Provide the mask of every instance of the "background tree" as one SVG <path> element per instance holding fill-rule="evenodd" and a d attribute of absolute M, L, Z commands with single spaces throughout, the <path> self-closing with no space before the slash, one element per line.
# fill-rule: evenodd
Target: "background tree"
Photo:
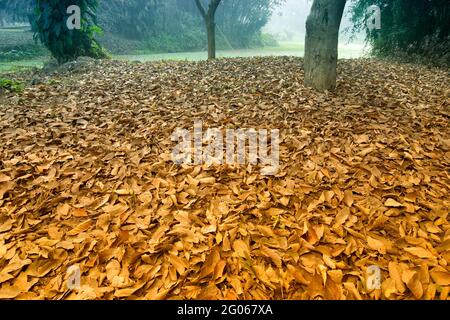
<path fill-rule="evenodd" d="M 195 2 L 200 12 L 200 13 L 204 20 L 206 27 L 208 43 L 208 59 L 210 60 L 216 58 L 216 32 L 215 34 L 216 29 L 215 16 L 217 9 L 220 4 L 221 0 L 208 0 L 209 4 L 208 3 L 207 11 L 201 2 L 201 0 L 195 0 Z"/>
<path fill-rule="evenodd" d="M 5 23 L 7 18 L 9 18 L 9 22 L 28 22 L 29 18 L 33 11 L 35 3 L 34 4 L 35 0 L 0 0 L 0 27 Z"/>
<path fill-rule="evenodd" d="M 336 84 L 336 72 L 338 53 L 338 48 L 339 30 L 346 2 L 346 0 L 314 0 L 310 13 L 307 19 L 306 26 L 305 55 L 304 61 L 305 77 L 305 84 L 319 90 L 331 90 L 335 88 Z"/>
<path fill-rule="evenodd" d="M 351 13 L 354 24 L 354 32 L 361 30 L 365 30 L 367 35 L 367 40 L 370 44 L 374 55 L 380 57 L 421 57 L 426 58 L 431 62 L 440 62 L 443 64 L 450 65 L 450 54 L 449 50 L 450 46 L 450 1 L 446 0 L 366 0 L 352 1 Z M 369 30 L 366 25 L 367 13 L 367 8 L 371 5 L 378 5 L 381 10 L 381 14 L 382 28 L 378 30 Z"/>
<path fill-rule="evenodd" d="M 157 52 L 174 52 L 207 50 L 206 33 L 205 23 L 194 0 L 104 0 L 99 2 L 97 13 L 98 24 L 104 31 L 104 35 L 97 38 L 103 45 L 116 54 L 125 54 L 134 50 Z M 216 39 L 216 49 L 231 49 L 258 47 L 269 45 L 276 45 L 276 40 L 261 31 L 278 5 L 286 0 L 222 0 L 216 11 L 215 20 L 217 26 Z M 17 15 L 17 21 L 28 21 L 28 15 L 34 15 L 34 0 L 0 0 L 0 15 L 4 11 L 8 22 L 12 22 L 12 16 Z M 9 11 L 2 10 L 2 5 L 8 2 Z M 207 1 L 203 0 L 202 5 Z"/>
<path fill-rule="evenodd" d="M 155 0 L 131 0 L 127 1 L 117 0 L 112 0 L 108 1 L 102 1 L 100 4 L 100 10 L 99 21 L 102 27 L 111 32 L 116 34 L 120 34 L 130 39 L 141 40 L 152 33 L 151 32 L 157 22 L 158 15 L 161 15 L 161 9 L 164 5 L 163 2 Z"/>
<path fill-rule="evenodd" d="M 97 0 L 36 0 L 36 15 L 33 23 L 35 31 L 35 37 L 39 39 L 49 50 L 56 59 L 61 63 L 73 60 L 80 56 L 87 56 L 95 58 L 101 58 L 106 57 L 105 52 L 94 38 L 94 34 L 101 30 L 96 24 L 96 11 L 98 3 Z M 81 11 L 81 28 L 70 30 L 67 26 L 67 21 L 70 15 L 67 12 L 67 8 L 72 5 L 76 5 L 80 7 Z"/>
<path fill-rule="evenodd" d="M 285 0 L 222 0 L 221 4 L 216 14 L 216 23 L 220 30 L 227 39 L 229 43 L 234 47 L 239 48 L 262 45 L 261 40 L 261 30 L 269 21 L 275 9 L 282 4 Z"/>

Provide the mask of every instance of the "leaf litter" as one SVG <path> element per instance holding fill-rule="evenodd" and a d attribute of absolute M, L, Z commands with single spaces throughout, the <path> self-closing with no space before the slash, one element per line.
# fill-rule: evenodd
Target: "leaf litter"
<path fill-rule="evenodd" d="M 302 60 L 298 58 L 227 59 L 210 62 L 178 62 L 136 63 L 101 61 L 84 72 L 53 76 L 53 81 L 30 86 L 21 94 L 3 95 L 0 103 L 0 299 L 444 299 L 448 299 L 450 287 L 449 166 L 450 160 L 449 91 L 450 75 L 444 70 L 366 60 L 343 60 L 339 62 L 339 77 L 337 92 L 318 93 L 303 86 Z M 171 135 L 176 126 L 192 130 L 195 120 L 203 120 L 205 127 L 233 128 L 281 129 L 281 167 L 276 176 L 262 176 L 257 167 L 221 165 L 177 166 L 171 161 Z M 72 290 L 67 289 L 68 269 L 77 264 L 81 271 L 81 287 Z M 367 269 L 376 265 L 381 269 L 382 287 L 370 288 L 367 284 Z"/>

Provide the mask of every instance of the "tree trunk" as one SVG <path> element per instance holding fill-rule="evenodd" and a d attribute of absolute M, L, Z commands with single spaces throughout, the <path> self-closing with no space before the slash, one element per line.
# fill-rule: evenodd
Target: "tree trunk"
<path fill-rule="evenodd" d="M 194 0 L 203 18 L 206 25 L 207 34 L 208 42 L 208 60 L 213 60 L 216 56 L 216 39 L 215 30 L 216 26 L 215 21 L 215 14 L 217 9 L 221 2 L 221 0 L 210 0 L 207 12 L 199 0 Z"/>
<path fill-rule="evenodd" d="M 5 16 L 2 10 L 0 10 L 0 27 L 5 27 L 6 25 Z"/>
<path fill-rule="evenodd" d="M 208 43 L 208 60 L 211 60 L 216 58 L 216 43 L 215 26 L 214 19 L 208 19 L 206 20 L 206 24 Z"/>
<path fill-rule="evenodd" d="M 311 11 L 307 19 L 306 26 L 305 56 L 304 60 L 305 76 L 305 85 L 312 87 L 318 90 L 333 90 L 336 86 L 336 72 L 338 53 L 338 47 L 339 31 L 344 9 L 347 0 L 314 0 Z"/>

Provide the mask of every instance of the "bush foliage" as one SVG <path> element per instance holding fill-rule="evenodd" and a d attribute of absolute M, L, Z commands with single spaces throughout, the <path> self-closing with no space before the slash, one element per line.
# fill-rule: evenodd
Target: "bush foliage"
<path fill-rule="evenodd" d="M 418 60 L 421 58 L 440 65 L 450 65 L 450 2 L 445 0 L 355 0 L 352 4 L 353 19 L 355 31 L 363 29 L 367 30 L 367 41 L 372 45 L 373 55 L 384 57 L 400 57 Z M 367 14 L 366 9 L 372 5 L 378 5 L 381 10 L 381 17 L 382 27 L 378 30 L 368 30 L 366 24 Z"/>
<path fill-rule="evenodd" d="M 32 23 L 35 31 L 35 38 L 40 40 L 49 50 L 59 63 L 63 63 L 75 59 L 80 56 L 86 56 L 96 58 L 103 58 L 107 55 L 98 43 L 94 38 L 95 34 L 102 30 L 96 25 L 96 11 L 98 4 L 98 0 L 36 0 L 35 16 Z M 81 29 L 76 29 L 70 30 L 66 25 L 69 15 L 66 9 L 72 5 L 78 5 L 81 10 Z"/>

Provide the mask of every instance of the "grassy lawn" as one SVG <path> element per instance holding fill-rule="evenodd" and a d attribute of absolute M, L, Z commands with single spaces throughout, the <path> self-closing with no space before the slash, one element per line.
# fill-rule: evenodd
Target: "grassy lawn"
<path fill-rule="evenodd" d="M 45 60 L 49 59 L 47 58 L 48 51 L 41 45 L 34 42 L 32 33 L 29 29 L 29 27 L 12 27 L 10 28 L 4 28 L 0 29 L 0 72 L 12 72 L 35 67 L 42 67 Z"/>
<path fill-rule="evenodd" d="M 220 50 L 216 53 L 219 58 L 242 57 L 265 56 L 304 56 L 304 44 L 299 42 L 281 42 L 279 46 L 275 47 L 267 47 L 255 49 L 229 50 Z M 113 56 L 114 59 L 146 62 L 148 61 L 171 60 L 181 60 L 194 61 L 205 60 L 207 56 L 206 52 L 184 52 L 182 53 L 148 54 L 118 55 Z M 42 67 L 44 63 L 48 58 L 46 57 L 40 57 L 38 58 L 14 61 L 10 62 L 0 62 L 0 72 L 8 72 L 35 67 Z M 364 44 L 340 44 L 339 51 L 340 58 L 357 58 L 363 56 L 364 52 Z"/>
<path fill-rule="evenodd" d="M 254 49 L 232 50 L 220 50 L 216 53 L 219 58 L 241 57 L 266 56 L 304 56 L 304 44 L 299 42 L 281 42 L 278 47 L 267 47 Z M 135 60 L 143 62 L 147 61 L 170 60 L 183 60 L 194 61 L 205 60 L 207 56 L 206 52 L 185 52 L 181 53 L 151 54 L 127 55 L 120 55 L 113 57 L 120 60 Z M 359 43 L 350 45 L 344 44 L 340 45 L 339 50 L 340 58 L 357 58 L 364 55 L 364 45 Z"/>
<path fill-rule="evenodd" d="M 28 60 L 24 60 L 8 62 L 0 62 L 0 73 L 3 72 L 12 72 L 24 70 L 34 68 L 32 67 L 42 68 L 46 59 L 45 57 L 41 57 L 39 58 Z"/>

